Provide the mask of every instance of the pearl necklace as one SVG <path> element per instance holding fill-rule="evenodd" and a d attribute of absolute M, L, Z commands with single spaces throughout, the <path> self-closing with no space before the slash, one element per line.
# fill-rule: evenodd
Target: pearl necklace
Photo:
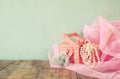
<path fill-rule="evenodd" d="M 100 61 L 100 58 L 98 52 L 99 52 L 99 48 L 98 45 L 95 44 L 88 41 L 88 43 L 83 44 L 83 45 L 80 49 L 80 54 L 82 58 L 82 60 L 84 64 L 95 63 Z"/>

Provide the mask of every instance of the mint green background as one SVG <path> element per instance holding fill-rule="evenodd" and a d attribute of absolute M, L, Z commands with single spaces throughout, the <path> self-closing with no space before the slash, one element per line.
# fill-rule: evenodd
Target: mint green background
<path fill-rule="evenodd" d="M 48 59 L 47 54 L 49 49 L 52 45 L 53 44 L 58 42 L 63 39 L 61 39 L 61 34 L 65 32 L 67 33 L 75 31 L 80 34 L 82 34 L 82 32 L 84 24 L 89 24 L 93 22 L 99 15 L 104 17 L 110 20 L 119 19 L 120 19 L 120 0 L 0 0 L 0 59 Z"/>

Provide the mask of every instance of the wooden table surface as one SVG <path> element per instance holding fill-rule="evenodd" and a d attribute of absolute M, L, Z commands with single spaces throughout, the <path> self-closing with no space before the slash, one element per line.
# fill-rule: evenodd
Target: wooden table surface
<path fill-rule="evenodd" d="M 0 60 L 0 79 L 98 79 L 96 78 L 89 77 L 82 75 L 78 74 L 75 72 L 69 71 L 71 70 L 60 69 L 50 68 L 49 63 L 47 60 Z"/>

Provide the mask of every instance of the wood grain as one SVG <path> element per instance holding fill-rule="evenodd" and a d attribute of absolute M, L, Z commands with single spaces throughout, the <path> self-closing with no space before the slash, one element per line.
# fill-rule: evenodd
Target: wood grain
<path fill-rule="evenodd" d="M 54 68 L 50 68 L 49 66 L 49 62 L 46 60 L 0 60 L 0 79 L 96 79 L 98 78 L 94 78 L 78 74 L 75 72 L 69 70 Z"/>

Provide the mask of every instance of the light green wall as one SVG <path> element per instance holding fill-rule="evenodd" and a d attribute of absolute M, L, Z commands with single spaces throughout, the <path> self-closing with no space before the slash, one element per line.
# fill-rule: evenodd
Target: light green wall
<path fill-rule="evenodd" d="M 0 59 L 45 59 L 49 58 L 47 56 L 48 50 L 52 45 L 52 44 L 56 43 L 61 40 L 61 34 L 65 32 L 68 33 L 74 31 L 78 32 L 80 35 L 82 32 L 83 26 L 84 24 L 88 24 L 92 22 L 100 15 L 110 20 L 115 19 L 120 19 L 120 0 L 0 0 Z"/>

